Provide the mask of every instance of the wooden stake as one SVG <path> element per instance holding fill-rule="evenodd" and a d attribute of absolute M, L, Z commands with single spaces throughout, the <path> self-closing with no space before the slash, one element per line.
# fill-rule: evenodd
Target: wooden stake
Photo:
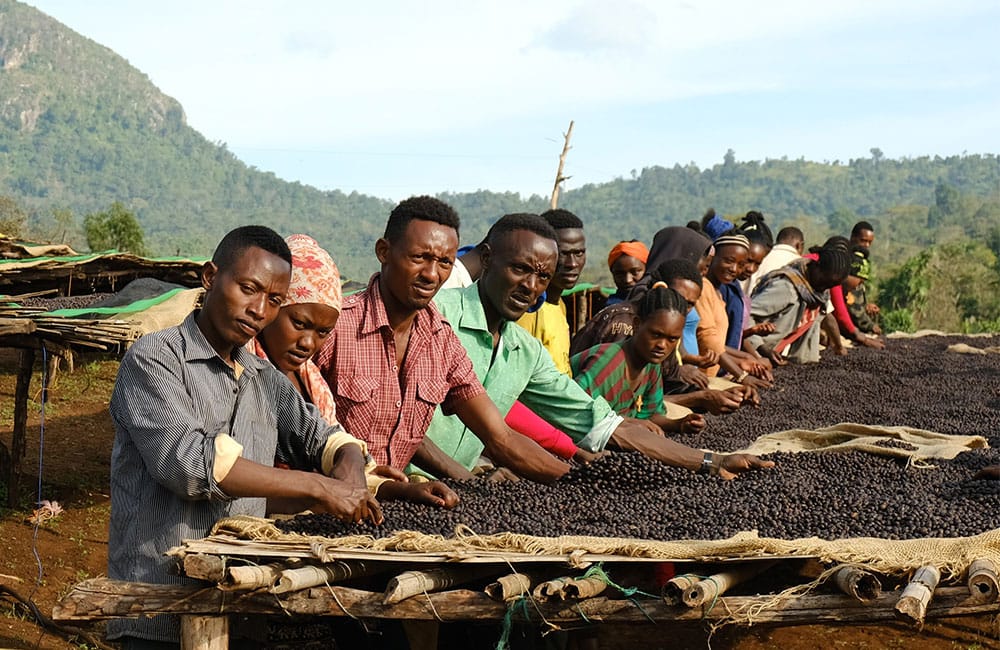
<path fill-rule="evenodd" d="M 229 650 L 229 620 L 227 616 L 198 616 L 186 615 L 181 617 L 181 650 Z"/>
<path fill-rule="evenodd" d="M 940 579 L 940 572 L 936 567 L 929 565 L 917 570 L 904 590 L 894 609 L 898 618 L 915 626 L 922 627 L 925 618 L 927 607 L 931 600 Z"/>
<path fill-rule="evenodd" d="M 31 348 L 25 348 L 20 351 L 18 372 L 16 382 L 13 421 L 12 442 L 9 460 L 9 471 L 7 479 L 8 499 L 8 507 L 14 508 L 18 506 L 19 493 L 18 489 L 21 475 L 21 464 L 25 455 L 28 408 L 28 401 L 30 394 L 30 384 L 35 358 L 35 350 Z"/>
<path fill-rule="evenodd" d="M 225 579 L 226 570 L 225 559 L 220 556 L 205 554 L 195 553 L 186 555 L 183 557 L 183 573 L 188 577 L 209 582 L 220 583 Z"/>
<path fill-rule="evenodd" d="M 559 159 L 559 163 L 550 203 L 551 210 L 558 207 L 558 201 L 561 183 L 570 178 L 569 176 L 563 176 L 563 171 L 566 158 L 568 153 L 571 148 L 570 141 L 574 125 L 574 121 L 571 120 L 567 131 L 564 135 L 564 146 Z"/>
<path fill-rule="evenodd" d="M 384 593 L 383 603 L 387 605 L 398 603 L 405 599 L 418 594 L 442 591 L 455 585 L 496 574 L 496 568 L 487 566 L 456 566 L 454 567 L 441 567 L 424 571 L 407 571 L 391 579 L 388 584 Z"/>
<path fill-rule="evenodd" d="M 856 567 L 843 565 L 836 572 L 833 577 L 833 581 L 842 592 L 862 602 L 867 602 L 877 599 L 881 593 L 881 583 L 875 575 Z"/>
<path fill-rule="evenodd" d="M 975 602 L 996 602 L 1000 597 L 999 579 L 996 566 L 990 559 L 977 559 L 969 566 L 967 583 L 971 595 L 970 599 Z"/>
<path fill-rule="evenodd" d="M 731 588 L 756 576 L 772 567 L 776 562 L 756 562 L 731 569 L 727 571 L 713 575 L 706 579 L 699 582 L 685 590 L 682 597 L 684 604 L 692 608 L 711 603 L 724 594 Z"/>

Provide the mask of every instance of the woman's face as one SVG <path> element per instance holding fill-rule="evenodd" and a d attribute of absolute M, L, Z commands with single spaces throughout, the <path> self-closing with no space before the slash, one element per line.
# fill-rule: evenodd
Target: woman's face
<path fill-rule="evenodd" d="M 751 243 L 749 253 L 743 265 L 742 270 L 739 276 L 739 280 L 748 280 L 758 269 L 762 261 L 769 251 L 763 244 L 754 242 Z"/>
<path fill-rule="evenodd" d="M 632 345 L 637 355 L 647 363 L 662 363 L 667 356 L 673 353 L 683 334 L 686 315 L 661 309 L 652 313 L 637 326 L 633 335 Z"/>
<path fill-rule="evenodd" d="M 736 245 L 725 245 L 716 248 L 715 255 L 709 268 L 708 275 L 709 279 L 717 286 L 731 282 L 737 279 L 749 252 L 746 248 Z"/>
<path fill-rule="evenodd" d="M 338 320 L 339 312 L 330 306 L 317 303 L 290 304 L 282 307 L 275 321 L 261 331 L 259 338 L 271 362 L 285 373 L 296 372 L 319 351 Z"/>

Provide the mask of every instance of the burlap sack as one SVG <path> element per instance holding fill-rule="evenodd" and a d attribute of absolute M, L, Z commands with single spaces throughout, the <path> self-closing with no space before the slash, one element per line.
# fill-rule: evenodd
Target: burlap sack
<path fill-rule="evenodd" d="M 829 452 L 862 451 L 879 455 L 908 459 L 912 463 L 930 459 L 952 459 L 966 450 L 989 448 L 986 437 L 975 435 L 951 435 L 901 426 L 876 426 L 853 423 L 840 423 L 832 426 L 814 430 L 796 429 L 767 434 L 760 437 L 749 447 L 740 452 L 759 455 L 780 452 L 796 453 L 803 452 Z M 890 441 L 903 443 L 897 447 L 881 446 Z"/>

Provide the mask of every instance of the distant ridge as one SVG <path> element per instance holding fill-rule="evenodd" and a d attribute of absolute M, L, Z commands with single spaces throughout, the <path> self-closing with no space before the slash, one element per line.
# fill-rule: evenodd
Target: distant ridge
<path fill-rule="evenodd" d="M 239 224 L 264 223 L 284 234 L 308 232 L 330 250 L 345 276 L 363 282 L 376 267 L 373 250 L 393 203 L 355 192 L 325 191 L 283 180 L 242 163 L 222 144 L 211 142 L 187 125 L 181 103 L 157 90 L 148 77 L 112 51 L 76 33 L 36 9 L 14 0 L 0 0 L 0 193 L 43 215 L 55 208 L 70 208 L 78 219 L 119 199 L 138 215 L 153 254 L 207 255 L 223 233 Z M 839 225 L 832 213 L 902 224 L 900 209 L 906 214 L 905 229 L 923 229 L 905 240 L 911 248 L 934 238 L 926 232 L 926 208 L 934 203 L 936 184 L 943 182 L 992 205 L 1000 202 L 1000 161 L 995 154 L 889 160 L 874 148 L 871 156 L 838 163 L 780 160 L 737 162 L 733 151 L 712 168 L 700 169 L 694 165 L 645 168 L 606 183 L 586 185 L 563 194 L 563 206 L 580 214 L 587 227 L 591 259 L 588 276 L 606 275 L 602 258 L 617 240 L 636 238 L 649 242 L 657 229 L 699 219 L 709 206 L 732 217 L 759 208 L 775 226 L 790 222 L 807 228 L 807 236 L 819 240 Z M 492 221 L 508 211 L 544 211 L 548 200 L 536 196 L 482 191 L 439 195 L 457 208 L 463 220 L 462 243 L 478 242 Z M 971 236 L 982 236 L 977 223 L 948 224 Z"/>

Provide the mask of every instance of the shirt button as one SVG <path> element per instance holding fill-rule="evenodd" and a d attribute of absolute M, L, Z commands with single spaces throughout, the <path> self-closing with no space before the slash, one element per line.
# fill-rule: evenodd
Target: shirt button
<path fill-rule="evenodd" d="M 395 404 L 396 407 L 399 408 L 401 407 L 401 401 L 397 401 Z"/>
<path fill-rule="evenodd" d="M 395 365 L 391 367 L 394 372 L 398 372 L 398 366 Z"/>

